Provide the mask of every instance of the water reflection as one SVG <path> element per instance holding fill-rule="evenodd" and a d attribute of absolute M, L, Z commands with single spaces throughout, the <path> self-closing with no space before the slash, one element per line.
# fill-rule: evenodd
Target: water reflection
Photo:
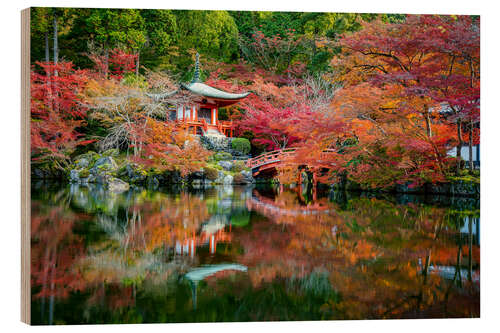
<path fill-rule="evenodd" d="M 32 192 L 32 321 L 37 324 L 143 322 L 177 322 L 399 318 L 479 317 L 479 288 L 480 266 L 479 239 L 479 203 L 469 199 L 430 198 L 357 195 L 346 193 L 311 193 L 304 189 L 234 187 L 230 186 L 191 191 L 174 188 L 152 191 L 137 189 L 120 194 L 114 194 L 97 187 L 34 185 Z"/>

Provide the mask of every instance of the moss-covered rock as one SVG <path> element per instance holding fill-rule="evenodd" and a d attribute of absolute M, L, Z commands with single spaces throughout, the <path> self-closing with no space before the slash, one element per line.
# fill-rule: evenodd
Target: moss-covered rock
<path fill-rule="evenodd" d="M 236 172 L 240 172 L 247 169 L 244 162 L 242 161 L 235 161 L 232 166 L 231 171 Z"/>
<path fill-rule="evenodd" d="M 105 156 L 96 160 L 94 164 L 94 169 L 103 170 L 111 170 L 115 171 L 119 168 L 113 157 L 109 156 Z"/>
<path fill-rule="evenodd" d="M 84 169 L 82 170 L 78 173 L 78 176 L 81 178 L 86 178 L 90 176 L 90 171 L 88 169 Z"/>
<path fill-rule="evenodd" d="M 218 173 L 220 171 L 216 169 L 209 166 L 208 166 L 204 168 L 204 173 L 206 178 L 212 181 L 216 180 L 218 177 Z"/>
<path fill-rule="evenodd" d="M 231 154 L 226 152 L 219 152 L 215 154 L 214 153 L 213 157 L 215 160 L 216 161 L 228 161 L 233 159 L 231 158 L 233 158 Z"/>
<path fill-rule="evenodd" d="M 115 148 L 111 149 L 109 149 L 105 151 L 101 154 L 101 156 L 106 157 L 110 156 L 115 157 L 119 155 L 119 150 Z"/>
<path fill-rule="evenodd" d="M 143 166 L 135 163 L 125 163 L 116 170 L 116 176 L 131 183 L 136 184 L 141 184 L 145 183 L 148 176 L 148 172 L 144 168 Z M 154 174 L 154 172 L 151 173 Z"/>

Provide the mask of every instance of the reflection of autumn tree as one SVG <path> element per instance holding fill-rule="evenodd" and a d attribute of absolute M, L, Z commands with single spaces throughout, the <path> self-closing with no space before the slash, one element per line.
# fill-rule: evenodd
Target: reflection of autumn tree
<path fill-rule="evenodd" d="M 302 205 L 302 214 L 296 213 L 300 203 L 294 193 L 284 191 L 273 199 L 274 208 L 250 202 L 251 207 L 276 224 L 270 226 L 264 223 L 257 223 L 250 234 L 235 235 L 243 244 L 245 253 L 240 260 L 253 268 L 249 273 L 253 283 L 257 285 L 282 277 L 288 278 L 305 276 L 319 267 L 328 269 L 332 286 L 342 295 L 342 301 L 329 304 L 339 318 L 378 318 L 415 317 L 422 313 L 432 317 L 431 309 L 437 306 L 446 307 L 450 315 L 477 314 L 477 304 L 463 300 L 462 308 L 458 308 L 456 303 L 449 301 L 450 288 L 456 288 L 453 281 L 445 281 L 441 276 L 430 271 L 429 266 L 456 266 L 459 252 L 465 252 L 463 244 L 460 251 L 456 242 L 457 226 L 449 218 L 447 209 L 413 204 L 399 205 L 376 199 L 363 199 L 350 201 L 346 210 L 342 211 L 334 203 L 327 203 L 329 209 L 315 212 L 308 211 L 306 205 Z M 478 246 L 473 246 L 471 253 L 475 264 L 479 259 Z M 469 292 L 473 292 L 474 287 L 468 284 Z M 466 290 L 454 290 L 453 295 Z"/>
<path fill-rule="evenodd" d="M 91 248 L 87 257 L 81 261 L 79 267 L 88 288 L 93 291 L 88 303 L 91 309 L 105 302 L 106 307 L 121 311 L 126 307 L 135 305 L 138 291 L 143 292 L 181 275 L 191 267 L 198 265 L 198 259 L 195 255 L 198 247 L 207 245 L 215 252 L 216 242 L 229 242 L 230 234 L 223 229 L 212 230 L 208 225 L 214 216 L 218 215 L 217 200 L 229 195 L 232 199 L 240 193 L 211 193 L 217 195 L 210 207 L 206 198 L 185 192 L 174 195 L 167 195 L 162 193 L 142 191 L 127 197 L 122 202 L 123 207 L 108 214 L 98 214 L 97 219 L 100 226 L 107 233 L 107 239 Z M 123 297 L 119 297 L 117 290 L 123 290 Z M 230 199 L 234 205 L 239 200 Z"/>
<path fill-rule="evenodd" d="M 225 320 L 319 319 L 428 317 L 439 316 L 458 317 L 478 315 L 479 265 L 478 227 L 473 206 L 467 211 L 417 204 L 397 204 L 387 200 L 351 197 L 339 204 L 324 198 L 310 200 L 299 188 L 294 192 L 282 189 L 278 191 L 242 191 L 232 188 L 194 193 L 178 191 L 174 194 L 138 190 L 106 196 L 97 189 L 72 188 L 47 197 L 45 193 L 37 195 L 49 203 L 42 206 L 35 198 L 33 209 L 33 254 L 32 283 L 35 314 L 42 312 L 42 322 L 80 321 L 84 322 L 192 321 L 192 289 L 180 276 L 200 265 L 233 262 L 248 267 L 247 273 L 224 271 L 208 277 L 198 286 L 198 321 L 211 316 Z M 64 314 L 60 309 L 72 302 L 77 302 L 82 314 L 75 317 Z"/>
<path fill-rule="evenodd" d="M 194 236 L 200 228 L 202 222 L 208 218 L 208 213 L 205 203 L 200 199 L 185 193 L 171 197 L 158 193 L 152 198 L 145 200 L 139 194 L 125 210 L 123 219 L 118 221 L 108 216 L 99 216 L 100 223 L 113 241 L 105 245 L 101 244 L 93 248 L 93 254 L 87 257 L 82 264 L 83 275 L 87 282 L 97 285 L 102 282 L 113 283 L 128 283 L 134 286 L 142 281 L 155 275 L 166 276 L 172 273 L 174 269 L 179 269 L 178 265 L 166 263 L 162 260 L 161 250 L 166 253 L 175 246 L 176 241 L 183 241 Z"/>
<path fill-rule="evenodd" d="M 68 212 L 62 207 L 43 207 L 33 201 L 31 227 L 32 236 L 31 245 L 31 283 L 33 291 L 33 298 L 41 300 L 41 317 L 45 319 L 45 311 L 48 310 L 48 323 L 53 323 L 54 305 L 54 300 L 66 298 L 71 290 L 80 289 L 82 286 L 79 272 L 73 268 L 74 263 L 83 255 L 83 242 L 81 237 L 74 234 L 73 229 L 78 216 Z M 46 299 L 49 300 L 49 309 L 45 308 Z"/>
<path fill-rule="evenodd" d="M 205 202 L 199 198 L 182 192 L 177 198 L 165 198 L 157 202 L 147 204 L 140 210 L 144 209 L 148 212 L 154 212 L 144 216 L 145 223 L 139 233 L 144 233 L 148 249 L 154 249 L 161 246 L 174 246 L 176 240 L 182 241 L 195 235 L 201 227 L 201 224 L 209 218 L 209 214 Z M 153 207 L 146 207 L 151 204 Z M 182 205 L 178 204 L 182 201 Z"/>

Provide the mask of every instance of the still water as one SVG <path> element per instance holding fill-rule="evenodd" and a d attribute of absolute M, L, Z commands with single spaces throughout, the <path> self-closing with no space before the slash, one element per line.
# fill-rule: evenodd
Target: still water
<path fill-rule="evenodd" d="M 32 323 L 37 324 L 69 324 L 240 321 L 472 317 L 479 317 L 480 262 L 479 201 L 470 199 L 451 199 L 447 197 L 382 196 L 348 193 L 313 193 L 304 188 L 291 189 L 226 186 L 207 189 L 189 190 L 174 187 L 156 190 L 137 189 L 116 195 L 98 187 L 34 184 L 32 188 Z"/>

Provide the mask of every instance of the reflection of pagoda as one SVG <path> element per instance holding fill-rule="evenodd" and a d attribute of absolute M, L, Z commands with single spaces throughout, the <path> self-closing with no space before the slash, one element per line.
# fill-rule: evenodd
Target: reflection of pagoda
<path fill-rule="evenodd" d="M 241 100 L 248 96 L 250 92 L 236 94 L 223 91 L 205 84 L 200 79 L 199 55 L 197 52 L 196 56 L 195 69 L 192 81 L 186 84 L 183 83 L 178 90 L 165 94 L 155 95 L 156 98 L 170 97 L 178 94 L 181 90 L 186 91 L 192 96 L 192 102 L 188 105 L 176 105 L 168 109 L 168 119 L 172 121 L 178 121 L 190 134 L 209 136 L 232 136 L 233 132 L 233 125 L 231 121 L 222 121 L 218 119 L 218 112 L 219 108 L 229 106 L 237 103 Z"/>
<path fill-rule="evenodd" d="M 206 231 L 202 231 L 200 235 L 193 234 L 193 235 L 182 240 L 176 240 L 175 245 L 175 253 L 179 255 L 194 257 L 197 247 L 203 246 L 208 244 L 210 254 L 213 255 L 216 253 L 217 244 L 220 242 L 231 242 L 231 225 L 229 225 L 229 230 L 227 231 L 223 228 L 210 232 Z"/>

